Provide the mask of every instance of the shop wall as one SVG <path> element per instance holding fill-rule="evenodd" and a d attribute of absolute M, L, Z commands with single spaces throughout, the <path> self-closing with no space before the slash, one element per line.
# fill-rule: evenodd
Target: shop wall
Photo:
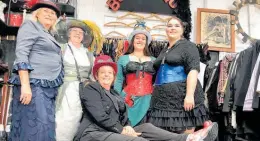
<path fill-rule="evenodd" d="M 103 34 L 105 34 L 113 30 L 115 30 L 119 31 L 125 35 L 129 34 L 132 30 L 133 29 L 119 28 L 109 27 L 104 27 L 104 24 L 111 21 L 115 21 L 117 16 L 120 16 L 125 14 L 125 12 L 114 12 L 110 11 L 106 5 L 106 0 L 78 0 L 78 11 L 77 9 L 78 17 L 79 19 L 88 20 L 94 21 L 100 27 Z M 192 22 L 193 26 L 191 36 L 191 41 L 195 42 L 196 38 L 196 20 L 197 8 L 208 8 L 229 10 L 235 8 L 232 4 L 234 0 L 190 0 L 190 7 L 192 15 Z M 248 17 L 249 14 L 247 8 L 245 7 L 241 13 L 240 18 L 241 23 L 245 31 L 249 30 Z M 236 35 L 236 51 L 238 52 L 248 47 L 250 43 L 242 43 L 240 35 Z M 256 31 L 251 29 L 251 33 L 255 32 L 255 35 L 257 35 Z M 165 31 L 156 31 L 159 33 L 163 33 Z"/>

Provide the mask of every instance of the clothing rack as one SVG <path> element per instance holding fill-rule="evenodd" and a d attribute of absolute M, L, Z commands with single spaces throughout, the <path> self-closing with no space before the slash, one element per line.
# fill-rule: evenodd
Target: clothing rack
<path fill-rule="evenodd" d="M 220 123 L 219 126 L 221 132 L 219 133 L 220 137 L 219 141 L 226 140 L 226 138 L 231 138 L 230 141 L 243 139 L 246 140 L 260 140 L 259 132 L 257 127 L 260 123 L 258 119 L 260 118 L 259 96 L 257 92 L 259 80 L 260 69 L 259 62 L 260 58 L 259 56 L 260 40 L 248 48 L 236 54 L 227 54 L 211 72 L 210 76 L 207 80 L 207 88 L 206 92 L 209 103 L 209 109 L 211 114 L 212 120 Z"/>
<path fill-rule="evenodd" d="M 126 38 L 120 38 L 114 37 L 116 38 L 110 37 L 106 37 L 104 43 L 103 42 L 102 54 L 104 54 L 108 55 L 115 61 L 127 51 L 129 44 L 130 44 Z M 166 47 L 168 42 L 165 40 L 152 40 L 152 41 L 148 48 L 149 48 L 151 55 L 155 57 L 158 57 L 162 49 Z M 118 42 L 119 44 L 120 42 L 119 46 L 120 45 L 118 49 Z"/>

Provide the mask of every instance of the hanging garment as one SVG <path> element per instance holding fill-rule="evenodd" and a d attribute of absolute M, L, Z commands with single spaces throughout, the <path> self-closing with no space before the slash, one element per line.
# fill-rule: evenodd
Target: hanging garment
<path fill-rule="evenodd" d="M 227 83 L 228 75 L 229 66 L 235 56 L 235 54 L 229 54 L 224 57 L 220 63 L 220 71 L 219 75 L 218 90 L 217 89 L 218 93 L 218 105 L 222 105 L 224 102 L 225 88 Z"/>
<path fill-rule="evenodd" d="M 233 95 L 234 97 L 234 82 L 236 75 L 238 67 L 237 69 L 238 62 L 237 64 L 238 58 L 240 54 L 237 54 L 237 55 L 233 60 L 229 68 L 228 75 L 227 83 L 226 86 L 225 91 L 225 95 L 224 100 L 223 107 L 222 111 L 225 112 L 230 112 L 232 110 L 232 106 L 234 102 Z"/>
<path fill-rule="evenodd" d="M 209 111 L 214 113 L 215 112 L 219 112 L 219 107 L 217 101 L 217 89 L 219 78 L 219 64 L 218 64 L 213 68 L 211 69 L 209 66 L 207 69 L 209 77 L 207 80 L 205 87 L 205 92 L 207 100 Z"/>
<path fill-rule="evenodd" d="M 247 49 L 240 53 L 241 54 L 238 59 L 238 68 L 237 75 L 235 79 L 235 83 L 234 85 L 235 89 L 234 106 L 241 106 L 243 107 L 246 95 L 249 85 L 253 70 L 260 50 L 260 40 L 258 40 L 252 47 Z M 254 103 L 253 101 L 253 108 L 254 106 L 258 108 L 259 99 L 258 97 Z M 246 62 L 248 63 L 245 63 Z M 244 83 L 241 83 L 242 82 Z"/>
<path fill-rule="evenodd" d="M 6 24 L 7 22 L 9 26 L 20 27 L 23 22 L 23 13 L 19 13 L 11 12 L 8 14 L 6 12 L 5 16 Z"/>
<path fill-rule="evenodd" d="M 162 50 L 168 46 L 168 43 L 165 41 L 152 41 L 149 46 L 150 47 L 148 47 L 150 52 L 153 57 L 157 58 Z"/>
<path fill-rule="evenodd" d="M 0 44 L 0 49 L 1 49 L 3 53 L 2 52 L 3 56 L 2 55 L 1 59 L 3 62 L 8 64 L 8 68 L 12 68 L 13 63 L 15 59 L 15 52 L 16 40 L 2 40 Z"/>
<path fill-rule="evenodd" d="M 256 91 L 257 79 L 258 81 L 259 75 L 258 70 L 260 62 L 260 56 L 259 54 L 256 62 L 256 63 L 254 67 L 250 81 L 247 93 L 245 99 L 243 109 L 243 111 L 253 111 L 252 105 L 253 101 L 253 98 Z"/>
<path fill-rule="evenodd" d="M 118 60 L 120 56 L 125 55 L 123 54 L 127 51 L 126 48 L 128 48 L 128 44 L 125 39 L 120 39 L 106 38 L 105 42 L 103 43 L 102 54 L 110 56 L 113 60 L 113 61 L 117 62 L 117 60 Z"/>
<path fill-rule="evenodd" d="M 206 68 L 206 64 L 205 64 L 201 62 L 200 63 L 200 71 L 198 75 L 198 78 L 202 86 L 203 89 L 204 86 L 204 75 Z"/>

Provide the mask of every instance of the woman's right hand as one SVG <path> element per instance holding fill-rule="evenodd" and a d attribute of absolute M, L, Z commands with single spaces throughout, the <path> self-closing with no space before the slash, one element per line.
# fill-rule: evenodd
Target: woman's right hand
<path fill-rule="evenodd" d="M 32 98 L 32 94 L 30 85 L 22 85 L 21 88 L 20 102 L 25 105 L 28 105 L 30 102 Z"/>

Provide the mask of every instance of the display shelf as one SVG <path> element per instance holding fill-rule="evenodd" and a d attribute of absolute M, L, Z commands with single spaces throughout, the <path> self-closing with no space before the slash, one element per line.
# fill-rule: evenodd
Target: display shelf
<path fill-rule="evenodd" d="M 61 14 L 65 14 L 64 13 L 68 16 L 70 17 L 74 17 L 75 13 L 75 7 L 72 6 L 68 4 L 61 3 L 57 3 L 57 5 L 60 9 L 61 10 Z M 24 4 L 11 3 L 10 11 L 15 12 L 23 12 L 23 8 L 21 8 L 21 4 L 22 5 Z M 8 8 L 7 6 L 4 10 L 4 13 L 8 12 Z M 29 9 L 27 9 L 27 13 L 29 13 L 32 11 Z"/>
<path fill-rule="evenodd" d="M 0 21 L 0 36 L 13 35 L 17 35 L 17 34 L 19 27 L 10 26 L 5 23 L 1 18 Z M 73 6 L 66 4 L 61 3 L 57 3 L 57 4 L 59 7 L 61 11 L 62 16 L 65 13 L 66 16 L 69 17 L 74 17 L 75 13 L 75 8 Z M 18 11 L 20 10 L 15 10 Z"/>
<path fill-rule="evenodd" d="M 58 5 L 61 11 L 61 15 L 63 15 L 65 12 L 66 16 L 70 17 L 74 17 L 75 15 L 75 7 L 72 6 L 68 4 L 61 3 L 57 3 L 57 7 Z"/>

